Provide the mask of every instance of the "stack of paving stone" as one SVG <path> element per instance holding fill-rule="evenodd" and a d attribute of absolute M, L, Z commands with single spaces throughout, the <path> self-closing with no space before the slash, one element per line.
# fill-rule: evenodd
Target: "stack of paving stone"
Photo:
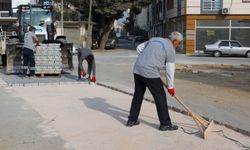
<path fill-rule="evenodd" d="M 36 68 L 36 74 L 42 74 L 40 75 L 49 74 L 61 74 L 62 68 L 62 64 L 61 51 L 60 44 L 56 43 L 51 43 L 47 44 L 40 44 L 40 46 L 38 46 L 35 54 Z"/>

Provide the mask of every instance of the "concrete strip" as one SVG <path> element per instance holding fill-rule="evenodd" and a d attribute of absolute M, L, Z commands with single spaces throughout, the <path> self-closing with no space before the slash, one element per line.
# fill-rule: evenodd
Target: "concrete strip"
<path fill-rule="evenodd" d="M 48 121 L 44 120 L 31 106 L 31 105 L 22 99 L 18 98 L 12 97 L 12 92 L 13 92 L 12 88 L 6 87 L 0 87 L 0 145 L 0 149 L 3 150 L 63 150 L 65 149 L 72 150 L 58 135 L 58 133 L 54 130 L 53 126 L 50 125 Z"/>
<path fill-rule="evenodd" d="M 148 102 L 144 102 L 142 108 L 140 116 L 141 125 L 130 128 L 125 126 L 132 97 L 128 95 L 113 91 L 109 89 L 100 86 L 84 84 L 78 85 L 56 85 L 32 87 L 13 87 L 12 92 L 16 96 L 24 99 L 47 121 L 51 121 L 50 123 L 60 136 L 76 149 L 78 150 L 87 149 L 97 150 L 98 149 L 110 150 L 115 149 L 127 150 L 128 149 L 134 150 L 141 149 L 150 150 L 154 149 L 158 150 L 173 149 L 226 149 L 240 149 L 239 145 L 229 140 L 214 132 L 211 132 L 207 140 L 204 140 L 197 135 L 189 135 L 180 130 L 172 132 L 164 132 L 157 130 L 159 123 L 156 113 L 155 106 Z M 187 130 L 193 132 L 198 130 L 193 120 L 189 117 L 176 112 L 170 111 L 172 121 Z M 212 130 L 214 131 L 223 129 L 226 135 L 240 141 L 244 144 L 250 143 L 250 138 L 227 128 L 221 126 L 215 125 Z"/>
<path fill-rule="evenodd" d="M 0 80 L 0 86 L 7 86 L 7 84 L 1 77 Z"/>

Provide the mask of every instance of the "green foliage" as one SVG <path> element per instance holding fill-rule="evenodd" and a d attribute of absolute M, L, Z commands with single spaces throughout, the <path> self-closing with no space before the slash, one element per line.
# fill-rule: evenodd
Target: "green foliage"
<path fill-rule="evenodd" d="M 92 21 L 96 22 L 97 24 L 101 24 L 101 26 L 108 23 L 112 23 L 114 19 L 117 19 L 121 17 L 123 12 L 129 8 L 134 10 L 138 13 L 137 14 L 140 12 L 141 8 L 147 5 L 152 1 L 150 0 L 92 0 L 92 17 L 93 15 Z M 77 7 L 77 9 L 86 17 L 84 18 L 88 18 L 89 4 L 90 0 L 67 0 L 68 3 L 72 4 Z"/>
<path fill-rule="evenodd" d="M 92 18 L 91 20 L 96 23 L 96 29 L 101 30 L 102 33 L 103 31 L 103 34 L 108 33 L 111 31 L 114 20 L 119 18 L 122 17 L 123 12 L 129 9 L 133 10 L 136 14 L 140 13 L 142 7 L 146 6 L 152 2 L 152 0 L 92 0 Z M 89 10 L 89 6 L 90 0 L 67 0 L 67 3 L 69 3 L 73 5 L 83 14 L 84 18 L 88 18 Z"/>
<path fill-rule="evenodd" d="M 79 16 L 78 18 L 78 13 L 75 11 L 64 10 L 63 14 L 65 15 L 63 15 L 64 21 L 80 21 L 78 20 Z M 56 20 L 60 20 L 61 18 L 61 12 L 59 10 L 55 10 L 55 16 Z"/>

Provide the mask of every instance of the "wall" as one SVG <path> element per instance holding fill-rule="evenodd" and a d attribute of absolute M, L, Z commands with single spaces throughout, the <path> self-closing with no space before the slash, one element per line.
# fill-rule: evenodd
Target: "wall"
<path fill-rule="evenodd" d="M 250 3 L 243 3 L 242 0 L 222 0 L 222 8 L 229 8 L 230 10 L 230 14 L 236 15 L 237 14 L 250 14 Z M 200 14 L 201 8 L 201 0 L 185 0 L 186 2 L 186 8 L 187 6 L 186 14 Z"/>
<path fill-rule="evenodd" d="M 186 14 L 200 14 L 201 10 L 201 0 L 185 0 L 186 2 Z"/>
<path fill-rule="evenodd" d="M 223 8 L 228 8 L 230 9 L 229 13 L 230 11 L 230 14 L 250 14 L 250 2 L 246 3 L 243 3 L 242 0 L 224 0 L 223 3 Z"/>
<path fill-rule="evenodd" d="M 79 45 L 80 45 L 80 29 L 78 28 L 66 28 L 68 27 L 64 28 L 64 34 L 67 38 L 67 41 L 71 43 L 73 43 Z"/>

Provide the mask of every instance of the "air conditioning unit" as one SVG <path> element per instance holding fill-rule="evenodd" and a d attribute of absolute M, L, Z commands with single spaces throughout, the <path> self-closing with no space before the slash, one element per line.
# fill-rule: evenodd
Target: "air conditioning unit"
<path fill-rule="evenodd" d="M 229 14 L 229 8 L 222 8 L 222 10 L 221 10 L 223 15 L 225 15 Z"/>

